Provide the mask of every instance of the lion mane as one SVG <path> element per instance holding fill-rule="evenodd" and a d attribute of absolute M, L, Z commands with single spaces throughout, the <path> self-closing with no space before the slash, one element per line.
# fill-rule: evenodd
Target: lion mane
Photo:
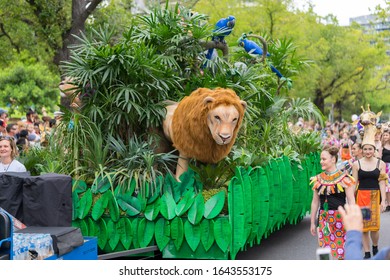
<path fill-rule="evenodd" d="M 173 114 L 171 126 L 171 140 L 174 146 L 181 154 L 188 158 L 193 158 L 204 163 L 217 163 L 228 155 L 235 141 L 237 134 L 242 122 L 246 107 L 246 102 L 241 100 L 233 90 L 222 88 L 217 88 L 213 90 L 206 88 L 199 88 L 183 99 L 179 102 Z M 238 119 L 229 143 L 223 144 L 217 144 L 213 137 L 207 122 L 209 112 L 221 106 L 232 106 L 238 111 Z"/>

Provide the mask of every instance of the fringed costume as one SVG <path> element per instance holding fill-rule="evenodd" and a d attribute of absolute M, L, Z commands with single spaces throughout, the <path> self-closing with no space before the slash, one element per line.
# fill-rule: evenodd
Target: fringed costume
<path fill-rule="evenodd" d="M 343 225 L 341 217 L 337 209 L 339 205 L 343 206 L 346 202 L 345 188 L 352 187 L 355 185 L 355 181 L 353 177 L 339 170 L 330 174 L 326 172 L 321 173 L 311 179 L 311 184 L 313 184 L 313 190 L 315 190 L 319 193 L 320 205 L 318 216 L 318 238 L 320 247 L 327 247 L 331 248 L 332 255 L 334 259 L 344 259 L 344 245 L 346 232 Z"/>

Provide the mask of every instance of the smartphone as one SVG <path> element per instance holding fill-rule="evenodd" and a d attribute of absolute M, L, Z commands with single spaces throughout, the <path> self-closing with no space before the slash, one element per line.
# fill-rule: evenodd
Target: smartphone
<path fill-rule="evenodd" d="M 331 253 L 331 249 L 328 247 L 324 248 L 317 248 L 316 253 L 317 260 L 332 260 Z"/>
<path fill-rule="evenodd" d="M 369 208 L 365 207 L 364 207 L 362 208 L 361 208 L 363 219 L 364 220 L 370 220 L 371 218 L 371 210 Z"/>

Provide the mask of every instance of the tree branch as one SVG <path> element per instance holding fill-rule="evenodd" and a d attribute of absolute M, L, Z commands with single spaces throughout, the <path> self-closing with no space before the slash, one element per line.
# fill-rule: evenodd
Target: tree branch
<path fill-rule="evenodd" d="M 222 42 L 216 41 L 199 41 L 200 45 L 206 50 L 215 48 L 221 50 L 223 54 L 223 58 L 226 60 L 227 60 L 229 52 L 229 49 L 227 44 Z"/>
<path fill-rule="evenodd" d="M 356 72 L 352 74 L 348 77 L 342 81 L 338 84 L 334 86 L 335 89 L 340 87 L 344 84 L 351 80 L 354 77 L 358 76 L 364 72 L 365 68 L 363 66 L 361 69 Z"/>
<path fill-rule="evenodd" d="M 4 25 L 3 23 L 0 23 L 0 29 L 2 32 L 2 34 L 0 34 L 0 37 L 4 36 L 7 37 L 11 44 L 16 50 L 18 54 L 20 53 L 20 49 L 18 45 L 15 43 L 14 43 L 12 39 L 9 35 L 5 30 Z"/>
<path fill-rule="evenodd" d="M 84 20 L 85 21 L 89 16 L 96 8 L 102 1 L 103 0 L 90 0 L 89 3 L 89 5 L 86 5 L 85 11 L 83 12 L 81 16 Z M 73 2 L 77 1 L 78 2 L 80 0 L 73 0 Z"/>

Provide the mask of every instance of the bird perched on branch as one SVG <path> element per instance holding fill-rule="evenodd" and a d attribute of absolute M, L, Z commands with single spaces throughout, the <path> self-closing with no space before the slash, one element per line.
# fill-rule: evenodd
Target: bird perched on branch
<path fill-rule="evenodd" d="M 223 19 L 218 20 L 213 31 L 213 34 L 212 41 L 216 42 L 220 42 L 224 44 L 226 44 L 225 37 L 231 34 L 232 31 L 235 25 L 235 17 L 230 15 L 226 18 L 221 18 Z M 216 55 L 214 47 L 207 50 L 206 59 L 210 59 L 215 55 Z"/>
<path fill-rule="evenodd" d="M 239 46 L 243 47 L 248 54 L 256 55 L 259 56 L 263 56 L 263 49 L 255 42 L 246 38 L 240 38 L 239 41 Z M 287 85 L 290 89 L 291 85 L 291 81 L 289 78 L 285 78 L 271 63 L 268 63 L 271 70 L 273 72 L 283 81 L 285 80 L 287 83 Z M 266 55 L 268 57 L 271 55 L 267 52 Z"/>

